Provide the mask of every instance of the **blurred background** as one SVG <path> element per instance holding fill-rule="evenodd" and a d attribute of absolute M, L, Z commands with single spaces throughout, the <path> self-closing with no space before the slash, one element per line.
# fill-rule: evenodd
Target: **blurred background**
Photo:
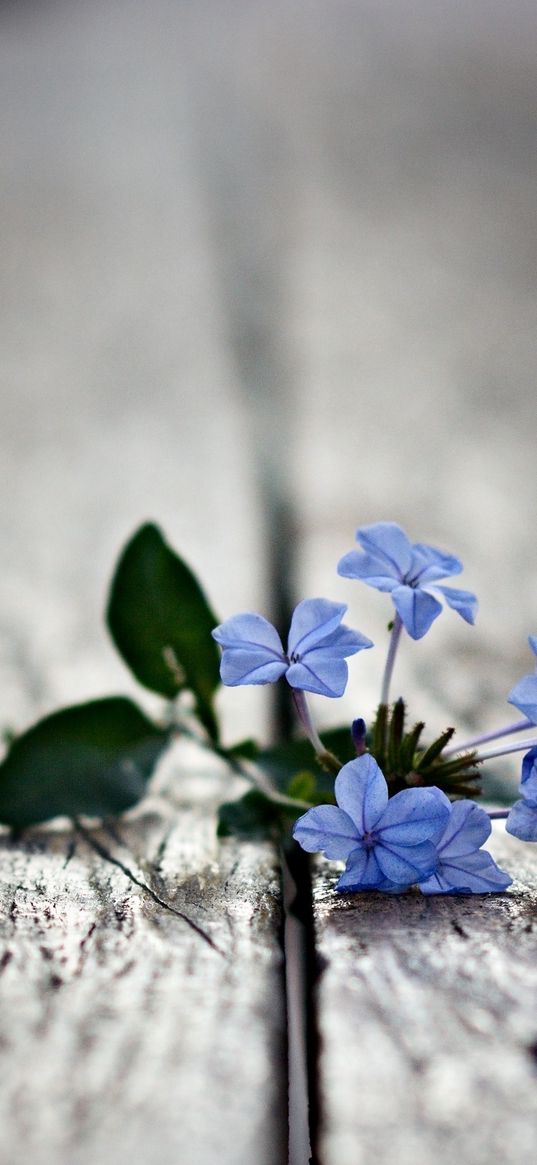
<path fill-rule="evenodd" d="M 537 11 L 531 0 L 142 0 L 5 0 L 0 4 L 1 244 L 0 288 L 2 348 L 0 657 L 3 723 L 19 728 L 53 706 L 133 686 L 107 641 L 101 618 L 110 573 L 121 545 L 141 522 L 152 517 L 201 576 L 221 618 L 245 608 L 268 612 L 269 541 L 260 516 L 267 495 L 286 505 L 291 522 L 288 569 L 298 596 L 321 594 L 350 603 L 348 621 L 382 645 L 354 660 L 346 712 L 368 716 L 377 696 L 390 607 L 387 598 L 335 575 L 336 562 L 353 545 L 356 526 L 383 519 L 399 520 L 415 541 L 429 541 L 463 557 L 462 586 L 478 592 L 482 608 L 475 630 L 447 611 L 422 643 L 402 647 L 397 682 L 439 728 L 451 722 L 488 727 L 514 718 L 504 695 L 534 664 L 525 636 L 537 632 L 536 423 Z M 251 728 L 265 693 L 247 689 L 222 695 L 230 735 Z M 319 702 L 323 721 L 342 721 L 341 706 Z"/>

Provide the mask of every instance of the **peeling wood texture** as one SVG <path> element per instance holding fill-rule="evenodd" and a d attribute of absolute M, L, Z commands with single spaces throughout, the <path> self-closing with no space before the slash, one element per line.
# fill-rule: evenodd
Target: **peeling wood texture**
<path fill-rule="evenodd" d="M 491 844 L 492 853 L 517 881 L 504 895 L 426 898 L 413 892 L 402 897 L 376 894 L 335 895 L 333 871 L 320 870 L 315 883 L 314 904 L 319 973 L 316 991 L 320 1038 L 318 1074 L 321 1114 L 319 1157 L 320 1165 L 364 1165 L 373 1160 L 380 1165 L 452 1165 L 456 1161 L 469 1165 L 522 1165 L 534 1159 L 537 1139 L 537 856 L 531 848 L 506 836 L 498 828 Z"/>
<path fill-rule="evenodd" d="M 1 1163 L 31 1162 L 35 1165 L 178 1165 L 179 1161 L 207 1165 L 279 1165 L 286 1157 L 286 1080 L 285 1005 L 280 944 L 280 885 L 278 863 L 270 846 L 215 841 L 214 806 L 229 793 L 229 779 L 202 770 L 197 757 L 193 774 L 184 761 L 169 765 L 168 796 L 152 796 L 139 812 L 110 830 L 89 830 L 87 836 L 152 890 L 163 906 L 78 835 L 56 826 L 32 831 L 15 843 L 3 832 L 0 841 L 1 945 L 0 952 Z"/>

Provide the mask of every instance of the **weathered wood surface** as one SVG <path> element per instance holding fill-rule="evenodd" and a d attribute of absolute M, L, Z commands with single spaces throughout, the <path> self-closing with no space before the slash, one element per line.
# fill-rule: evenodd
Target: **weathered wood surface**
<path fill-rule="evenodd" d="M 318 965 L 317 998 L 320 1047 L 318 1070 L 320 1111 L 319 1156 L 320 1165 L 363 1165 L 373 1159 L 381 1165 L 397 1161 L 399 1165 L 451 1165 L 456 1160 L 468 1165 L 523 1165 L 534 1157 L 537 1140 L 537 856 L 527 847 L 496 829 L 490 850 L 516 881 L 504 895 L 449 898 L 420 896 L 336 895 L 333 873 L 320 869 L 313 890 Z"/>
<path fill-rule="evenodd" d="M 3 723 L 18 729 L 58 704 L 132 686 L 98 626 L 106 587 L 118 545 L 143 518 L 155 518 L 204 577 L 217 612 L 268 608 L 266 527 L 259 519 L 259 477 L 294 501 L 298 590 L 349 601 L 353 623 L 382 643 L 387 613 L 382 598 L 335 577 L 335 565 L 360 523 L 388 517 L 462 555 L 483 607 L 474 633 L 447 615 L 424 642 L 401 654 L 397 683 L 435 726 L 493 724 L 501 717 L 504 694 L 529 665 L 524 635 L 535 630 L 536 559 L 530 538 L 535 510 L 535 296 L 530 276 L 535 245 L 535 134 L 537 21 L 527 0 L 480 0 L 465 9 L 440 0 L 226 1 L 22 1 L 0 5 L 2 317 L 0 664 Z M 6 921 L 11 958 L 3 967 L 6 1101 L 1 1152 L 12 1165 L 11 1143 L 38 1163 L 136 1160 L 191 1156 L 201 1129 L 211 1165 L 223 1121 L 232 1165 L 256 1136 L 254 1158 L 285 1120 L 268 1115 L 281 1086 L 281 993 L 273 853 L 214 843 L 211 797 L 204 813 L 196 783 L 181 786 L 192 807 L 154 804 L 120 830 L 127 847 L 97 836 L 178 909 L 195 910 L 217 942 L 241 955 L 233 965 L 79 840 L 72 857 L 65 832 L 37 831 L 25 848 L 2 839 L 2 871 L 18 911 Z M 325 1152 L 340 1165 L 390 1144 L 398 1160 L 457 1156 L 477 1165 L 484 1145 L 508 1162 L 536 1139 L 529 1114 L 532 1066 L 524 1042 L 533 1040 L 530 890 L 471 902 L 333 898 L 329 875 L 318 882 L 318 940 L 326 968 L 320 983 Z M 379 655 L 370 651 L 354 662 L 345 713 L 368 715 L 378 695 Z M 223 698 L 229 740 L 265 720 L 260 692 L 244 691 Z M 458 1085 L 471 1077 L 493 1119 L 484 1131 Z M 401 1080 L 388 1074 L 412 1061 L 411 1109 L 404 1111 Z M 211 907 L 199 912 L 198 877 L 210 868 Z M 510 1147 L 492 1098 L 509 1104 Z M 341 707 L 317 701 L 320 718 L 342 720 Z M 519 846 L 510 857 L 525 882 L 529 859 Z M 278 1076 L 268 1100 L 264 1072 L 276 1055 Z M 365 1091 L 361 1125 L 350 1080 Z M 369 1057 L 351 1055 L 364 1029 Z M 153 860 L 170 827 L 159 874 Z M 233 1091 L 243 1060 L 246 1094 Z M 272 921 L 258 930 L 268 894 Z M 461 1154 L 461 1112 L 470 1138 Z M 246 1036 L 237 1049 L 236 1017 Z"/>
<path fill-rule="evenodd" d="M 0 837 L 0 1020 L 2 1164 L 28 1160 L 38 1165 L 128 1165 L 174 1165 L 182 1160 L 202 1165 L 278 1165 L 286 1159 L 287 1121 L 285 1006 L 282 953 L 280 948 L 281 902 L 279 868 L 271 846 L 216 842 L 214 808 L 230 791 L 229 777 L 206 769 L 200 758 L 179 748 L 164 763 L 160 797 L 154 793 L 141 809 L 110 831 L 93 829 L 87 835 L 131 876 L 68 829 L 57 827 L 30 831 L 23 841 L 11 842 L 5 830 Z"/>

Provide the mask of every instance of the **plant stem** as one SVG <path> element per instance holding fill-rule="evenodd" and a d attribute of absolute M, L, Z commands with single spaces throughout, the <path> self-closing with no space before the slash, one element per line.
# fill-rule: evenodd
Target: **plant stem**
<path fill-rule="evenodd" d="M 460 743 L 454 744 L 443 750 L 442 757 L 446 758 L 457 753 L 473 749 L 486 742 L 502 738 L 515 733 L 528 729 L 531 725 L 531 721 L 527 719 L 515 722 L 498 729 L 470 738 Z"/>
<path fill-rule="evenodd" d="M 486 811 L 490 819 L 493 820 L 507 819 L 511 809 L 504 809 L 500 810 Z"/>
<path fill-rule="evenodd" d="M 393 623 L 388 651 L 383 678 L 380 699 L 381 704 L 388 705 L 389 695 L 389 691 L 395 660 L 397 650 L 403 625 L 400 615 L 396 613 Z"/>
<path fill-rule="evenodd" d="M 526 751 L 537 746 L 537 736 L 518 743 L 507 745 L 502 745 L 496 748 L 490 749 L 480 753 L 478 752 L 474 758 L 476 763 L 505 755 L 518 751 Z"/>
<path fill-rule="evenodd" d="M 342 766 L 338 758 L 325 747 L 318 734 L 313 721 L 305 693 L 298 689 L 291 689 L 296 709 L 301 723 L 314 749 L 318 761 L 325 769 L 333 774 L 337 775 Z"/>

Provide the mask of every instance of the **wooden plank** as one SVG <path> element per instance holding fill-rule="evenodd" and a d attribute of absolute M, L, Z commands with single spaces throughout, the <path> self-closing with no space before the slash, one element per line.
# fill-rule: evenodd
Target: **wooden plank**
<path fill-rule="evenodd" d="M 73 3 L 32 7 L 23 19 L 7 5 L 0 11 L 3 148 L 1 335 L 6 375 L 2 390 L 0 526 L 4 564 L 0 584 L 0 674 L 3 726 L 19 730 L 60 705 L 125 690 L 151 710 L 157 701 L 139 691 L 111 646 L 101 620 L 108 581 L 120 546 L 141 522 L 153 518 L 201 577 L 216 611 L 223 617 L 240 608 L 262 608 L 266 597 L 264 535 L 257 504 L 257 466 L 222 324 L 203 189 L 192 153 L 185 60 L 189 53 L 182 7 L 159 0 L 150 12 L 120 1 L 117 5 Z M 30 1160 L 38 1165 L 177 1165 L 177 1161 L 230 1165 L 282 1162 L 287 1138 L 285 1015 L 279 863 L 274 847 L 216 842 L 215 805 L 241 791 L 222 771 L 179 750 L 140 809 L 109 833 L 90 833 L 101 853 L 61 824 L 31 831 L 15 844 L 0 830 L 1 996 L 0 1029 L 2 1164 Z M 221 693 L 227 740 L 266 728 L 265 692 Z"/>
<path fill-rule="evenodd" d="M 319 965 L 316 993 L 319 1023 L 320 1053 L 318 1069 L 321 1121 L 319 1143 L 319 1165 L 362 1165 L 369 1161 L 402 1165 L 451 1165 L 456 1160 L 468 1165 L 522 1165 L 532 1158 L 537 1141 L 536 1078 L 537 1020 L 537 854 L 528 847 L 495 829 L 491 849 L 495 857 L 517 880 L 506 894 L 457 898 L 425 897 L 413 892 L 403 896 L 373 894 L 336 895 L 333 867 L 318 868 L 314 889 L 315 928 Z"/>
<path fill-rule="evenodd" d="M 286 1049 L 282 956 L 279 943 L 281 901 L 278 863 L 272 846 L 215 841 L 215 803 L 239 788 L 180 748 L 166 760 L 159 790 L 114 830 L 87 830 L 98 851 L 62 823 L 30 832 L 14 843 L 3 830 L 0 837 L 2 942 L 0 956 L 1 1162 L 32 1160 L 37 1165 L 88 1165 L 142 1161 L 147 1165 L 176 1165 L 177 1161 L 227 1165 L 276 1164 L 286 1159 Z"/>

